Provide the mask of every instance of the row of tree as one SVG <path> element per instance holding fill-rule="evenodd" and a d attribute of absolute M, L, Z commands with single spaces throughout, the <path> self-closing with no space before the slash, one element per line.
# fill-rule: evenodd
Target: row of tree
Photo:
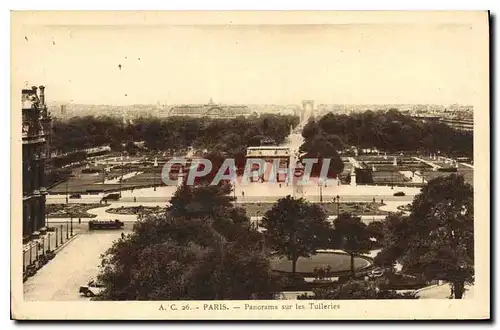
<path fill-rule="evenodd" d="M 387 111 L 368 111 L 346 115 L 329 113 L 316 121 L 312 120 L 307 123 L 303 130 L 305 142 L 302 148 L 304 152 L 316 152 L 320 150 L 325 150 L 335 156 L 335 152 L 354 145 L 359 148 L 377 148 L 378 150 L 390 152 L 409 151 L 413 152 L 418 151 L 425 153 L 437 153 L 438 151 L 451 156 L 460 156 L 473 157 L 473 133 L 456 130 L 447 125 L 434 120 L 420 120 L 401 113 L 394 108 Z"/>
<path fill-rule="evenodd" d="M 331 226 L 322 208 L 318 205 L 288 196 L 279 200 L 265 215 L 262 222 L 263 234 L 256 230 L 243 210 L 234 205 L 230 185 L 226 183 L 216 185 L 181 186 L 173 197 L 166 213 L 149 216 L 135 225 L 133 233 L 115 243 L 103 258 L 100 280 L 106 285 L 102 300 L 145 300 L 236 299 L 271 298 L 284 287 L 286 280 L 273 273 L 270 262 L 272 256 L 279 255 L 289 258 L 295 274 L 297 259 L 315 254 L 318 249 L 342 249 L 351 257 L 351 281 L 340 286 L 323 289 L 317 292 L 316 298 L 332 299 L 381 298 L 399 298 L 403 297 L 388 289 L 384 290 L 365 284 L 356 275 L 354 259 L 374 248 L 372 241 L 376 239 L 382 250 L 375 259 L 375 264 L 391 270 L 396 263 L 401 263 L 404 273 L 420 276 L 426 280 L 445 280 L 452 284 L 455 298 L 461 298 L 466 284 L 474 281 L 473 236 L 473 195 L 471 186 L 465 183 L 462 176 L 453 175 L 431 181 L 416 198 L 410 215 L 393 214 L 384 222 L 367 225 L 358 217 L 342 213 Z"/>
<path fill-rule="evenodd" d="M 122 144 L 133 141 L 144 141 L 147 149 L 162 151 L 174 151 L 187 148 L 192 146 L 199 149 L 215 150 L 233 155 L 243 152 L 247 146 L 260 145 L 262 139 L 271 140 L 278 144 L 283 142 L 290 130 L 290 126 L 295 127 L 299 122 L 299 118 L 295 116 L 264 114 L 260 116 L 242 117 L 227 119 L 180 117 L 159 118 L 145 117 L 138 118 L 125 124 L 121 119 L 105 116 L 95 117 L 91 116 L 81 117 L 74 117 L 64 121 L 56 119 L 53 124 L 52 147 L 55 151 L 66 152 L 108 144 L 115 150 L 121 148 Z"/>

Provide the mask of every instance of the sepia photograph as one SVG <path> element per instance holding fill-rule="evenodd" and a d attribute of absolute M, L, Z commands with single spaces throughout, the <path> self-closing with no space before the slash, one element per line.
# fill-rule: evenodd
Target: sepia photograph
<path fill-rule="evenodd" d="M 488 11 L 348 12 L 171 12 L 13 11 L 11 19 L 11 316 L 19 320 L 60 319 L 289 319 L 488 319 L 490 315 L 490 266 L 489 15 Z"/>

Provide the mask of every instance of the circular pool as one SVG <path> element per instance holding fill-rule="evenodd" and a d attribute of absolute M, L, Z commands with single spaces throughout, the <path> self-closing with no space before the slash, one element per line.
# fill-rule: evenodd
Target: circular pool
<path fill-rule="evenodd" d="M 297 260 L 296 273 L 305 276 L 313 276 L 314 270 L 316 268 L 325 268 L 330 266 L 331 270 L 331 275 L 338 276 L 350 273 L 350 255 L 340 252 L 318 252 L 318 253 L 308 258 L 301 257 Z M 292 273 L 292 262 L 285 257 L 273 257 L 271 260 L 271 266 L 274 271 L 285 273 Z M 362 271 L 372 266 L 372 262 L 369 258 L 361 257 L 354 257 L 354 266 L 356 271 Z"/>

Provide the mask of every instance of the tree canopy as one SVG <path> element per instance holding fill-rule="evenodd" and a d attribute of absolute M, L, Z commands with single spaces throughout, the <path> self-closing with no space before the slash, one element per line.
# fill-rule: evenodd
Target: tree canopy
<path fill-rule="evenodd" d="M 354 216 L 348 213 L 342 213 L 334 220 L 334 228 L 336 237 L 340 243 L 340 248 L 350 255 L 351 260 L 350 261 L 351 276 L 355 277 L 354 257 L 370 251 L 370 235 L 367 229 L 367 225 L 362 222 L 360 217 Z"/>
<path fill-rule="evenodd" d="M 392 216 L 387 223 L 388 228 L 387 232 L 393 234 L 386 236 L 383 250 L 376 260 L 379 264 L 389 264 L 398 260 L 402 265 L 404 272 L 422 275 L 428 280 L 444 280 L 451 283 L 455 298 L 460 299 L 463 295 L 465 284 L 474 282 L 474 232 L 473 209 L 473 191 L 471 186 L 464 182 L 464 177 L 453 174 L 446 177 L 440 177 L 430 181 L 415 198 L 411 213 L 408 217 L 400 216 Z"/>
<path fill-rule="evenodd" d="M 103 294 L 97 299 L 106 300 L 187 300 L 240 299 L 271 299 L 279 287 L 279 282 L 272 273 L 266 252 L 262 247 L 262 238 L 260 233 L 254 230 L 244 212 L 232 206 L 230 197 L 224 198 L 227 187 L 221 186 L 183 186 L 178 190 L 165 214 L 150 215 L 135 224 L 132 233 L 114 243 L 102 258 L 102 269 L 99 276 L 105 287 Z"/>
<path fill-rule="evenodd" d="M 303 134 L 305 140 L 304 151 L 310 151 L 314 140 L 328 141 L 334 146 L 328 148 L 339 150 L 342 145 L 349 146 L 355 146 L 359 148 L 376 148 L 382 151 L 392 152 L 401 151 L 419 151 L 427 153 L 435 153 L 439 151 L 452 156 L 473 156 L 473 133 L 455 130 L 446 124 L 433 121 L 425 122 L 403 114 L 395 109 L 391 109 L 387 111 L 367 111 L 359 113 L 353 113 L 348 115 L 329 113 L 316 121 L 312 120 L 304 127 Z"/>
<path fill-rule="evenodd" d="M 267 230 L 264 232 L 267 246 L 271 248 L 279 255 L 285 256 L 292 261 L 292 272 L 295 276 L 297 258 L 301 257 L 308 257 L 316 253 L 316 249 L 328 247 L 330 225 L 327 220 L 327 216 L 321 207 L 317 204 L 308 203 L 303 199 L 296 199 L 289 196 L 278 200 L 276 204 L 264 214 L 261 225 Z"/>
<path fill-rule="evenodd" d="M 66 152 L 108 144 L 118 148 L 120 143 L 144 141 L 147 148 L 151 150 L 168 151 L 184 149 L 191 146 L 201 149 L 214 150 L 235 157 L 239 156 L 246 151 L 246 147 L 253 145 L 260 145 L 261 139 L 266 138 L 274 140 L 277 144 L 282 143 L 289 133 L 290 125 L 295 126 L 300 122 L 297 116 L 265 114 L 258 117 L 252 116 L 247 118 L 241 117 L 227 119 L 180 117 L 157 118 L 153 117 L 140 117 L 124 124 L 120 118 L 106 116 L 92 117 L 94 116 L 73 117 L 68 120 L 55 119 L 53 123 L 52 148 L 57 151 Z"/>
<path fill-rule="evenodd" d="M 327 175 L 330 177 L 336 176 L 343 171 L 344 165 L 339 153 L 344 147 L 342 142 L 338 136 L 334 135 L 329 135 L 322 131 L 315 121 L 312 118 L 304 127 L 302 134 L 304 138 L 304 142 L 300 147 L 299 151 L 303 154 L 301 158 L 313 158 L 318 159 L 317 163 L 313 165 L 311 175 L 319 175 L 321 171 L 324 158 L 330 159 L 330 162 Z"/>

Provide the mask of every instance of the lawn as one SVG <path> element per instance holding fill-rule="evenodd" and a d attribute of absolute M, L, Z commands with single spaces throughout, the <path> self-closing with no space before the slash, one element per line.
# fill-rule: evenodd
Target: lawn
<path fill-rule="evenodd" d="M 72 170 L 72 177 L 69 177 L 66 182 L 62 182 L 52 187 L 49 191 L 53 194 L 58 194 L 87 193 L 88 190 L 95 191 L 115 191 L 120 189 L 120 185 L 124 189 L 147 187 L 163 184 L 161 177 L 161 167 L 155 168 L 156 172 L 156 177 L 150 169 L 142 167 L 126 168 L 123 173 L 124 174 L 138 170 L 145 171 L 145 172 L 124 180 L 121 185 L 119 183 L 107 184 L 102 184 L 103 180 L 103 173 L 90 174 L 80 172 L 86 167 L 80 167 Z M 121 169 L 113 169 L 105 176 L 109 179 L 121 176 L 122 172 Z"/>

